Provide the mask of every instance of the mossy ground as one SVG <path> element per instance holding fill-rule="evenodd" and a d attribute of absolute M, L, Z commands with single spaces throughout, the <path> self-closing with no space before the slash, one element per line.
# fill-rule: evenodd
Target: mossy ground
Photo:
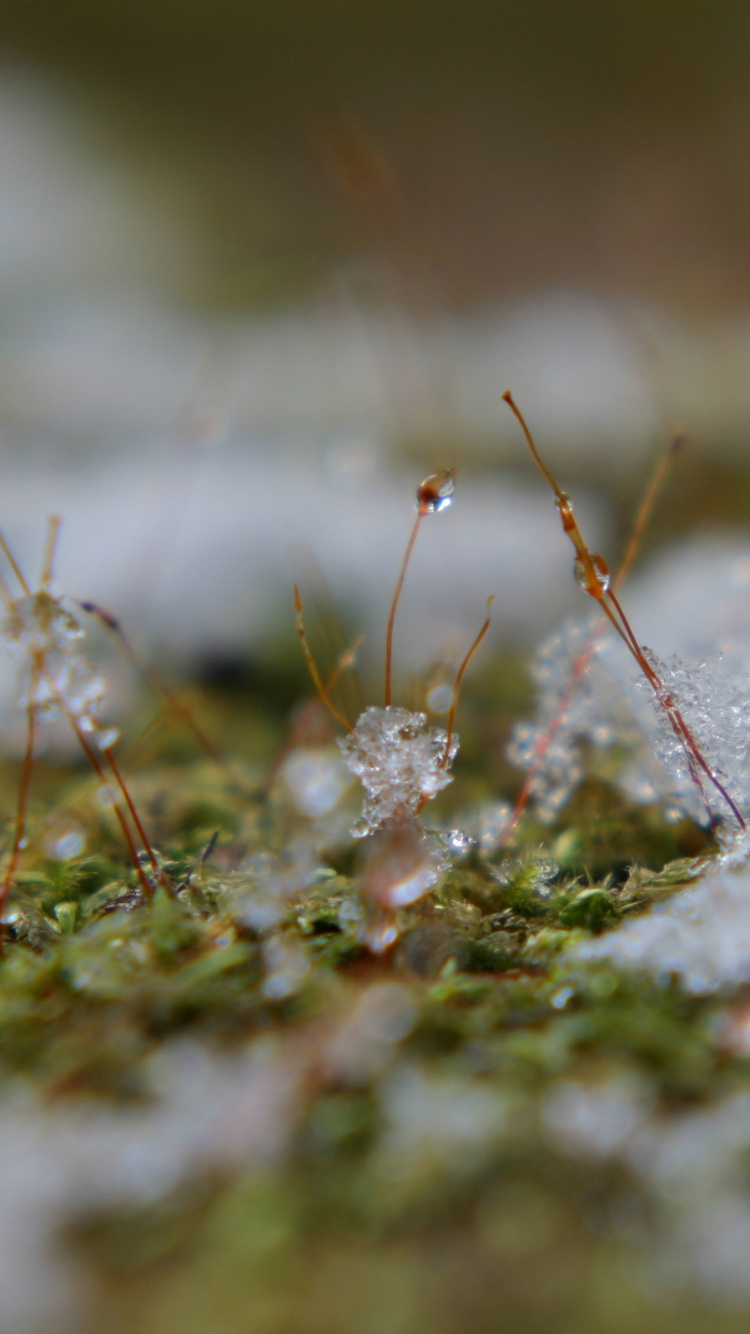
<path fill-rule="evenodd" d="M 0 972 L 0 1065 L 6 1080 L 26 1082 L 52 1104 L 93 1097 L 110 1105 L 149 1103 L 151 1058 L 171 1039 L 188 1036 L 232 1052 L 256 1038 L 281 1044 L 310 1040 L 377 982 L 397 982 L 413 1013 L 385 1057 L 350 1080 L 314 1069 L 302 1084 L 284 1158 L 248 1172 L 204 1174 L 142 1212 L 112 1209 L 73 1222 L 68 1244 L 92 1264 L 98 1284 L 92 1328 L 190 1334 L 323 1334 L 483 1334 L 492 1331 L 655 1331 L 674 1321 L 683 1331 L 744 1330 L 743 1317 L 650 1289 L 636 1277 L 650 1234 L 649 1199 L 618 1166 L 570 1160 L 551 1150 L 540 1129 L 539 1108 L 548 1090 L 563 1079 L 638 1079 L 663 1109 L 704 1105 L 750 1082 L 750 1065 L 715 1042 L 720 1001 L 688 998 L 678 987 L 571 960 L 566 947 L 673 892 L 696 875 L 696 858 L 712 851 L 707 835 L 690 824 L 667 824 L 656 809 L 629 806 L 601 780 L 587 782 L 553 829 L 525 820 L 513 850 L 484 862 L 474 853 L 456 864 L 435 893 L 403 911 L 401 940 L 388 958 L 371 959 L 357 940 L 357 887 L 349 848 L 318 849 L 319 867 L 269 928 L 250 924 L 238 906 L 262 887 L 262 854 L 278 860 L 307 826 L 266 780 L 285 739 L 284 705 L 235 690 L 211 693 L 202 703 L 221 745 L 232 736 L 229 773 L 196 754 L 169 726 L 122 760 L 173 887 L 143 902 L 110 813 L 96 806 L 94 781 L 83 770 L 40 765 L 35 776 L 29 844 L 18 879 Z M 439 799 L 442 818 L 457 816 L 484 798 L 510 794 L 514 778 L 501 761 L 502 740 L 519 701 L 515 675 L 504 698 L 502 664 L 493 663 L 466 699 L 464 759 L 456 785 Z M 502 1138 L 434 1140 L 430 1122 L 442 1088 L 496 1096 L 511 1129 Z M 413 1077 L 422 1093 L 425 1133 L 394 1141 L 393 1080 Z M 279 995 L 267 987 L 269 940 L 281 941 L 303 960 L 297 984 Z M 86 834 L 86 850 L 64 862 L 49 855 L 50 838 L 69 823 Z M 12 810 L 18 767 L 6 762 L 0 774 L 5 810 Z M 201 855 L 215 832 L 219 839 L 204 862 Z"/>

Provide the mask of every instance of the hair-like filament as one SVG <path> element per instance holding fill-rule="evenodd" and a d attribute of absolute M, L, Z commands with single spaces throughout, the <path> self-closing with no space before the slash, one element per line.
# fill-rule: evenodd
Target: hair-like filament
<path fill-rule="evenodd" d="M 417 493 L 417 514 L 407 543 L 391 605 L 387 626 L 386 637 L 384 703 L 387 708 L 392 704 L 392 656 L 394 627 L 396 615 L 407 571 L 422 521 L 426 515 L 440 512 L 451 504 L 455 483 L 455 469 L 445 469 L 426 478 L 420 486 Z"/>
<path fill-rule="evenodd" d="M 407 570 L 424 515 L 420 508 L 416 516 L 406 548 L 391 605 L 386 634 L 385 675 L 384 700 L 385 706 L 389 707 L 392 702 L 392 653 L 395 618 Z"/>
<path fill-rule="evenodd" d="M 635 515 L 626 549 L 613 580 L 613 586 L 617 591 L 626 579 L 640 551 L 644 535 L 653 515 L 657 503 L 675 460 L 687 445 L 688 437 L 684 429 L 675 429 L 672 434 L 658 460 Z"/>
<path fill-rule="evenodd" d="M 327 687 L 324 683 L 310 646 L 308 639 L 304 621 L 304 605 L 298 586 L 294 584 L 295 625 L 309 671 L 316 690 L 321 701 L 338 723 L 348 731 L 352 730 L 351 723 L 332 701 Z"/>
<path fill-rule="evenodd" d="M 272 788 L 281 772 L 288 757 L 297 746 L 306 733 L 312 718 L 323 701 L 318 698 L 309 701 L 293 722 L 288 738 L 273 763 L 264 784 L 266 789 Z M 330 694 L 344 673 L 354 669 L 356 665 L 356 655 L 364 639 L 362 632 L 354 641 L 341 652 L 325 685 L 326 693 Z M 347 730 L 352 730 L 349 724 Z"/>
<path fill-rule="evenodd" d="M 31 596 L 31 590 L 11 550 L 2 530 L 0 530 L 0 548 L 5 556 L 22 589 L 23 593 L 27 596 Z"/>
<path fill-rule="evenodd" d="M 153 887 L 145 874 L 124 810 L 116 799 L 112 804 L 141 884 L 145 897 L 152 897 Z M 107 774 L 95 750 L 82 730 L 77 720 L 65 709 L 66 715 L 90 765 L 99 778 L 103 785 L 107 786 Z M 159 878 L 163 880 L 163 873 L 158 866 L 153 852 L 147 839 L 144 844 L 152 866 L 159 872 Z M 126 799 L 127 808 L 132 812 L 134 806 L 121 777 L 117 783 Z"/>
<path fill-rule="evenodd" d="M 513 837 L 531 796 L 538 769 L 556 734 L 564 722 L 579 680 L 587 669 L 593 655 L 596 640 L 604 624 L 603 619 L 593 627 L 588 643 L 584 646 L 572 666 L 567 687 L 547 728 L 536 744 L 532 765 L 527 774 L 500 843 L 501 847 L 506 846 Z M 676 430 L 659 458 L 637 510 L 626 549 L 613 581 L 615 589 L 619 589 L 626 578 L 640 550 L 644 535 L 674 461 L 687 442 L 685 431 Z"/>
<path fill-rule="evenodd" d="M 228 773 L 226 764 L 218 749 L 197 722 L 191 711 L 180 699 L 178 694 L 167 686 L 160 676 L 144 663 L 123 630 L 120 620 L 107 610 L 90 600 L 80 600 L 76 603 L 84 611 L 95 616 L 116 638 L 123 655 L 133 668 L 143 679 L 154 693 L 161 696 L 169 713 L 192 734 L 197 743 L 213 762 L 219 766 L 231 782 L 235 781 L 232 775 Z"/>
<path fill-rule="evenodd" d="M 27 708 L 27 739 L 19 784 L 14 839 L 9 863 L 0 895 L 0 915 L 4 908 L 13 883 L 24 844 L 30 788 L 33 766 L 37 719 L 36 714 L 36 706 L 30 702 Z M 2 947 L 2 938 L 0 934 L 0 951 Z"/>
<path fill-rule="evenodd" d="M 41 591 L 48 592 L 52 581 L 54 561 L 61 524 L 60 516 L 54 515 L 49 518 L 47 538 L 44 553 L 40 585 Z"/>
<path fill-rule="evenodd" d="M 722 798 L 743 830 L 748 826 L 731 797 L 704 757 L 675 700 L 644 654 L 610 581 L 608 568 L 602 557 L 591 553 L 578 526 L 569 496 L 562 491 L 540 456 L 524 416 L 514 401 L 509 390 L 503 396 L 518 420 L 532 454 L 540 470 L 552 488 L 564 531 L 573 544 L 576 554 L 576 578 L 583 590 L 596 600 L 615 631 L 625 644 L 652 688 L 685 752 L 689 770 L 710 815 L 710 810 L 701 775 L 705 776 Z"/>
<path fill-rule="evenodd" d="M 444 754 L 440 767 L 446 768 L 450 757 L 450 748 L 462 681 L 469 664 L 483 641 L 490 627 L 491 621 L 490 609 L 495 595 L 490 595 L 487 600 L 487 616 L 480 630 L 466 654 L 457 671 L 452 691 L 452 696 L 446 731 L 446 742 Z"/>
<path fill-rule="evenodd" d="M 81 726 L 81 720 L 72 710 L 63 695 L 55 692 L 52 697 L 74 733 L 92 769 L 103 784 L 108 782 L 107 767 L 111 773 L 125 805 L 116 799 L 112 804 L 145 896 L 151 897 L 154 886 L 145 873 L 128 819 L 127 810 L 149 861 L 156 881 L 167 887 L 168 880 L 157 859 L 110 744 L 102 748 L 103 760 Z M 0 891 L 0 913 L 4 907 L 12 887 L 25 841 L 36 736 L 39 720 L 39 706 L 35 701 L 36 687 L 40 678 L 46 671 L 45 650 L 32 650 L 29 677 L 29 702 L 27 706 L 27 735 L 19 785 L 14 837 L 9 862 Z M 60 528 L 60 517 L 54 516 L 50 519 L 45 547 L 39 590 L 33 593 L 4 535 L 0 529 L 0 549 L 6 558 L 25 598 L 43 599 L 57 605 L 49 591 L 52 580 L 54 560 Z M 0 578 L 0 592 L 12 612 L 17 603 L 4 579 Z"/>

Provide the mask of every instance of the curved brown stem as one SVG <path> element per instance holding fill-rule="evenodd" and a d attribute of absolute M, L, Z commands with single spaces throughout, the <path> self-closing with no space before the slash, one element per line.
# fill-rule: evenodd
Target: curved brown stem
<path fill-rule="evenodd" d="M 440 767 L 445 768 L 449 762 L 451 742 L 461 685 L 466 669 L 488 632 L 491 622 L 489 611 L 495 595 L 489 595 L 487 602 L 488 614 L 478 634 L 470 647 L 461 664 L 456 675 L 452 693 L 452 698 L 446 732 L 446 745 Z"/>
<path fill-rule="evenodd" d="M 4 908 L 13 884 L 25 838 L 29 794 L 33 767 L 37 717 L 37 706 L 32 702 L 27 707 L 27 739 L 19 786 L 14 842 L 0 897 L 0 914 Z M 0 950 L 3 942 L 0 935 Z"/>
<path fill-rule="evenodd" d="M 649 663 L 621 606 L 615 591 L 610 587 L 604 562 L 591 553 L 578 526 L 569 497 L 560 488 L 539 454 L 531 433 L 522 413 L 508 390 L 503 396 L 519 422 L 536 463 L 553 490 L 564 530 L 574 546 L 582 574 L 580 581 L 584 590 L 598 602 L 603 612 L 632 655 L 654 691 L 687 755 L 691 775 L 697 783 L 703 801 L 712 816 L 702 784 L 698 781 L 695 765 L 700 768 L 723 799 L 743 830 L 747 827 L 746 822 L 724 786 L 714 773 L 703 755 L 695 738 L 677 707 L 665 694 L 664 684 Z"/>
<path fill-rule="evenodd" d="M 416 517 L 406 548 L 391 605 L 386 635 L 385 672 L 385 684 L 384 697 L 385 706 L 390 707 L 392 700 L 392 652 L 395 618 L 407 570 L 424 514 L 421 508 Z"/>
<path fill-rule="evenodd" d="M 309 671 L 319 697 L 324 705 L 340 725 L 348 731 L 352 731 L 352 725 L 342 712 L 334 705 L 322 678 L 308 641 L 304 620 L 304 604 L 298 586 L 294 584 L 295 625 Z"/>
<path fill-rule="evenodd" d="M 153 896 L 153 887 L 150 883 L 143 869 L 133 837 L 124 812 L 118 801 L 113 801 L 113 808 L 120 825 L 145 896 L 149 898 Z M 101 781 L 103 785 L 107 787 L 107 777 L 106 772 L 96 752 L 84 734 L 77 720 L 62 703 L 64 711 L 89 763 Z"/>

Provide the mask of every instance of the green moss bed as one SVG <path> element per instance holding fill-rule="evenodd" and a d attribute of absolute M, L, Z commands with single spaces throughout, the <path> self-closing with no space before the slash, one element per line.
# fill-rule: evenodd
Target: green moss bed
<path fill-rule="evenodd" d="M 630 807 L 603 779 L 590 778 L 552 828 L 524 819 L 511 849 L 483 858 L 474 850 L 457 860 L 436 891 L 401 912 L 401 936 L 390 954 L 373 958 L 359 942 L 361 912 L 352 845 L 303 819 L 269 776 L 289 734 L 284 706 L 237 690 L 198 701 L 229 757 L 224 769 L 200 756 L 169 726 L 121 758 L 171 884 L 144 902 L 113 821 L 87 771 L 40 762 L 35 773 L 28 846 L 7 908 L 0 974 L 0 1067 L 9 1098 L 30 1098 L 30 1114 L 64 1118 L 73 1109 L 136 1117 L 164 1101 L 159 1062 L 164 1053 L 208 1051 L 219 1064 L 261 1061 L 257 1083 L 287 1081 L 266 1123 L 250 1095 L 244 1113 L 261 1126 L 250 1146 L 230 1152 L 217 1132 L 164 1190 L 75 1200 L 53 1232 L 56 1255 L 86 1277 L 86 1298 L 74 1307 L 76 1328 L 159 1334 L 481 1334 L 495 1332 L 735 1331 L 747 1328 L 748 1305 L 694 1282 L 690 1262 L 680 1263 L 669 1207 L 625 1154 L 570 1138 L 555 1108 L 570 1089 L 629 1090 L 660 1124 L 708 1111 L 750 1088 L 750 1060 L 720 1037 L 741 996 L 692 998 L 677 983 L 576 960 L 574 943 L 648 909 L 691 882 L 715 850 L 705 830 L 664 821 L 657 807 Z M 456 783 L 432 805 L 443 828 L 484 799 L 512 796 L 519 783 L 502 761 L 502 736 L 518 704 L 518 673 L 495 662 L 479 673 L 466 699 Z M 0 771 L 3 803 L 10 823 L 19 768 L 8 760 Z M 315 851 L 299 889 L 288 876 L 302 846 Z M 162 1133 L 179 1140 L 189 1096 Z M 82 847 L 61 859 L 60 841 L 73 831 Z M 268 884 L 287 885 L 270 913 Z M 217 1085 L 203 1075 L 205 1099 Z"/>

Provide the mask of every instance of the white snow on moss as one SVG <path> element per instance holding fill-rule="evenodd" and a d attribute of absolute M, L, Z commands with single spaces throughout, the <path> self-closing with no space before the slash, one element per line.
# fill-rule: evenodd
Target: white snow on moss
<path fill-rule="evenodd" d="M 729 864 L 729 859 L 721 858 L 694 884 L 640 917 L 630 919 L 606 935 L 581 943 L 575 947 L 576 958 L 588 960 L 609 960 L 617 965 L 645 969 L 665 981 L 675 975 L 688 992 L 698 995 L 727 990 L 750 981 L 750 866 L 745 862 L 739 866 Z"/>

